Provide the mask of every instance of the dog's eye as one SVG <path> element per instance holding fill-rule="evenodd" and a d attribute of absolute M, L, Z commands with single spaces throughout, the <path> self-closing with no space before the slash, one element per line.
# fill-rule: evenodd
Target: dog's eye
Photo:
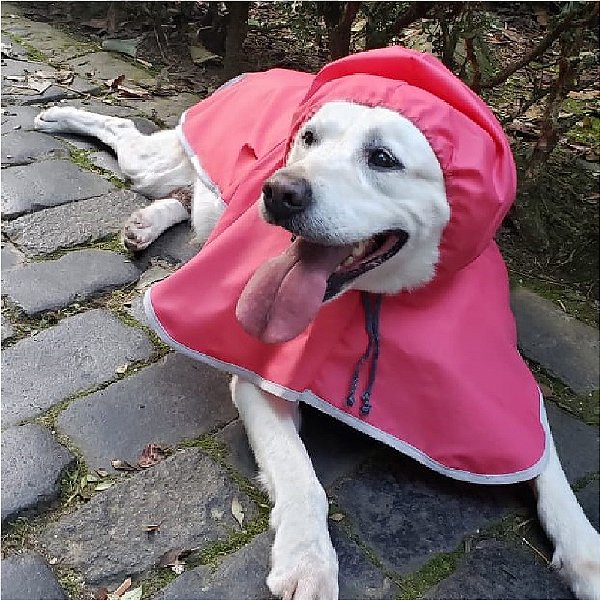
<path fill-rule="evenodd" d="M 303 132 L 301 138 L 303 142 L 306 146 L 310 146 L 314 144 L 316 141 L 316 137 L 314 133 L 309 129 L 308 129 Z"/>
<path fill-rule="evenodd" d="M 368 151 L 368 165 L 373 168 L 380 169 L 400 169 L 404 168 L 401 162 L 389 151 L 383 148 L 377 148 Z"/>

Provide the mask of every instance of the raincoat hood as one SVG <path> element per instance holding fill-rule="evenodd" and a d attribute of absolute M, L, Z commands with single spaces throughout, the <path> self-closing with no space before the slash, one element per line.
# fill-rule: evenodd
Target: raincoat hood
<path fill-rule="evenodd" d="M 481 483 L 511 483 L 535 477 L 543 468 L 547 454 L 547 425 L 541 396 L 534 379 L 517 352 L 515 322 L 510 311 L 507 271 L 492 237 L 515 197 L 516 176 L 511 151 L 499 124 L 485 104 L 433 56 L 395 47 L 354 55 L 329 64 L 316 75 L 278 69 L 244 76 L 185 112 L 178 133 L 202 180 L 223 198 L 223 214 L 202 250 L 188 264 L 147 291 L 145 304 L 150 323 L 167 343 L 188 355 L 248 379 L 271 394 L 308 403 L 450 477 Z M 266 344 L 248 334 L 236 319 L 236 305 L 247 282 L 261 265 L 290 246 L 290 232 L 262 221 L 257 206 L 263 184 L 284 162 L 297 131 L 324 103 L 342 100 L 394 110 L 407 118 L 426 136 L 442 168 L 451 215 L 442 237 L 434 280 L 415 291 L 377 297 L 351 290 L 323 306 L 306 330 L 286 343 Z"/>
<path fill-rule="evenodd" d="M 487 247 L 514 200 L 516 191 L 516 169 L 509 145 L 500 125 L 487 106 L 475 93 L 433 56 L 400 48 L 388 48 L 350 56 L 329 64 L 319 72 L 294 114 L 287 145 L 289 149 L 300 127 L 327 102 L 344 100 L 368 106 L 381 106 L 395 111 L 407 118 L 424 134 L 435 153 L 444 174 L 447 199 L 451 207 L 451 218 L 442 238 L 438 275 L 455 272 L 476 258 Z"/>

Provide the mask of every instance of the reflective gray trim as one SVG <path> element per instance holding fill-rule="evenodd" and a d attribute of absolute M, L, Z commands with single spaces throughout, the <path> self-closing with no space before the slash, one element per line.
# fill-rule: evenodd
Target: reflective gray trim
<path fill-rule="evenodd" d="M 416 460 L 425 466 L 435 471 L 451 478 L 472 483 L 492 485 L 501 484 L 511 484 L 531 480 L 541 473 L 545 467 L 549 456 L 550 433 L 542 396 L 540 390 L 540 418 L 545 434 L 545 447 L 543 455 L 536 464 L 524 470 L 506 474 L 478 474 L 445 466 L 430 457 L 425 453 L 404 441 L 400 440 L 353 416 L 337 409 L 310 391 L 306 391 L 301 395 L 300 400 L 335 418 L 377 440 Z"/>
<path fill-rule="evenodd" d="M 477 474 L 462 470 L 446 467 L 415 447 L 349 414 L 339 410 L 310 391 L 299 392 L 265 379 L 253 372 L 238 366 L 221 361 L 189 348 L 172 339 L 162 327 L 153 309 L 150 288 L 146 292 L 144 298 L 144 307 L 149 324 L 163 341 L 176 350 L 190 357 L 243 378 L 265 391 L 290 401 L 302 401 L 410 457 L 436 472 L 457 480 L 486 485 L 511 484 L 531 480 L 541 473 L 545 467 L 549 457 L 549 450 L 551 437 L 541 391 L 538 387 L 540 403 L 540 418 L 545 434 L 545 446 L 543 455 L 536 464 L 524 470 L 506 474 Z"/>
<path fill-rule="evenodd" d="M 196 171 L 197 175 L 201 181 L 214 195 L 218 197 L 223 208 L 226 208 L 226 205 L 222 198 L 222 194 L 218 187 L 210 178 L 201 164 L 198 155 L 193 150 L 183 132 L 183 125 L 188 111 L 185 111 L 181 116 L 175 131 L 183 148 Z"/>

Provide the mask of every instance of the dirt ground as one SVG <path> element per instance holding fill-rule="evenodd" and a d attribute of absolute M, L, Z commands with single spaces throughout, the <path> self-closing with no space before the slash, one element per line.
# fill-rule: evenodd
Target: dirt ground
<path fill-rule="evenodd" d="M 566 311 L 589 323 L 598 324 L 598 226 L 600 127 L 598 68 L 595 61 L 595 67 L 583 73 L 577 92 L 571 92 L 560 116 L 577 117 L 574 127 L 564 135 L 532 191 L 520 193 L 537 194 L 536 204 L 541 207 L 539 216 L 547 235 L 544 240 L 532 239 L 519 221 L 510 215 L 498 234 L 498 241 L 506 258 L 513 283 L 523 283 L 555 301 Z M 223 32 L 206 27 L 206 3 L 170 3 L 157 21 L 142 2 L 50 2 L 46 3 L 26 3 L 25 16 L 47 22 L 100 46 L 107 39 L 135 40 L 135 56 L 159 78 L 160 88 L 151 90 L 152 94 L 171 95 L 186 91 L 207 95 L 223 81 L 222 56 Z M 299 19 L 288 3 L 252 3 L 241 71 L 251 71 L 279 67 L 315 71 L 328 61 L 327 43 L 317 23 Z M 545 33 L 551 5 L 544 3 L 496 3 L 490 5 L 492 26 L 485 35 L 494 65 L 506 64 L 529 49 Z M 521 117 L 511 120 L 510 116 L 531 84 L 522 73 L 518 73 L 504 85 L 484 95 L 504 125 L 520 165 L 539 132 L 541 107 L 535 106 Z M 420 22 L 405 30 L 397 42 L 421 48 L 428 43 L 423 35 L 427 23 Z M 361 36 L 358 30 L 353 37 L 353 49 L 361 50 Z M 179 4 L 188 4 L 188 16 L 180 17 Z M 598 49 L 593 47 L 585 50 L 597 56 Z"/>

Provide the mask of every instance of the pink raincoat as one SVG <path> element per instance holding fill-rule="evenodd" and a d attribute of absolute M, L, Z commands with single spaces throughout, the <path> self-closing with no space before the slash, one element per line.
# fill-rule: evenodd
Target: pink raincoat
<path fill-rule="evenodd" d="M 177 350 L 256 383 L 262 389 L 292 401 L 301 400 L 451 477 L 479 483 L 510 483 L 531 479 L 542 471 L 547 453 L 547 425 L 542 399 L 535 380 L 517 352 L 515 323 L 510 310 L 507 273 L 493 236 L 514 199 L 516 176 L 510 148 L 498 122 L 483 102 L 436 59 L 421 53 L 396 47 L 356 54 L 327 65 L 317 76 L 280 69 L 247 75 L 185 112 L 178 132 L 193 162 L 207 173 L 225 203 L 224 213 L 201 252 L 177 272 L 149 289 L 145 301 L 148 317 L 160 336 Z M 256 206 L 264 181 L 283 165 L 291 141 L 301 125 L 327 101 L 344 100 L 368 106 L 383 106 L 401 113 L 423 132 L 437 156 L 444 173 L 451 218 L 443 234 L 436 277 L 419 290 L 383 296 L 379 321 L 379 360 L 367 415 L 362 413 L 360 400 L 349 406 L 347 399 L 355 368 L 368 343 L 360 292 L 350 291 L 322 307 L 309 327 L 294 339 L 280 344 L 265 344 L 247 334 L 236 319 L 236 305 L 243 288 L 260 265 L 290 246 L 290 232 L 262 221 Z M 358 371 L 357 396 L 367 387 L 368 367 Z"/>

